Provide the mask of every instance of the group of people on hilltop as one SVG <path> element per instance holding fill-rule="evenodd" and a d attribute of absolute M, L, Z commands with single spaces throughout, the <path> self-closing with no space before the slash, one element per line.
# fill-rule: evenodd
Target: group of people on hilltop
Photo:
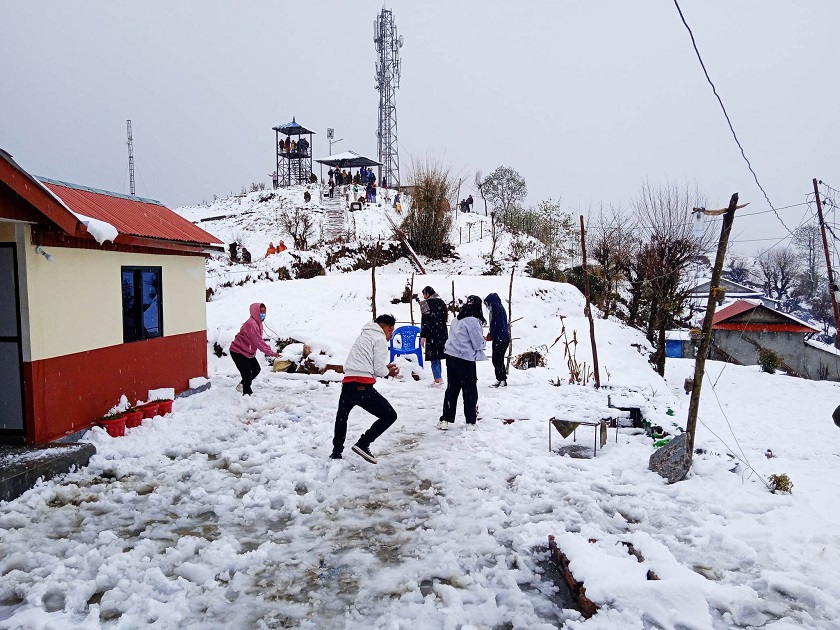
<path fill-rule="evenodd" d="M 469 195 L 466 199 L 462 199 L 459 203 L 459 209 L 463 212 L 471 212 L 474 201 L 472 195 Z"/>
<path fill-rule="evenodd" d="M 492 359 L 496 380 L 491 387 L 506 387 L 508 380 L 503 358 L 510 342 L 510 331 L 507 313 L 498 295 L 492 292 L 482 301 L 489 314 L 489 330 L 484 334 L 484 327 L 488 322 L 484 317 L 481 298 L 471 294 L 449 325 L 449 308 L 430 285 L 422 289 L 420 342 L 432 371 L 435 387 L 443 384 L 442 362 L 446 361 L 446 388 L 437 429 L 448 430 L 455 419 L 458 400 L 463 392 L 463 409 L 468 430 L 476 430 L 478 397 L 476 362 L 487 360 L 485 352 L 487 340 L 492 343 Z M 330 459 L 342 459 L 349 415 L 357 405 L 377 418 L 352 446 L 352 450 L 367 461 L 376 464 L 377 460 L 370 450 L 370 445 L 396 421 L 397 413 L 388 401 L 375 388 L 376 379 L 399 376 L 399 368 L 390 361 L 389 342 L 395 332 L 396 320 L 392 315 L 384 314 L 365 324 L 353 345 L 344 364 L 344 374 L 335 422 Z M 263 339 L 263 325 L 266 315 L 266 304 L 256 303 L 250 306 L 250 315 L 230 345 L 230 354 L 241 375 L 241 382 L 235 388 L 244 395 L 252 395 L 252 382 L 261 370 L 255 357 L 258 350 L 271 357 L 279 356 Z"/>
<path fill-rule="evenodd" d="M 280 140 L 278 143 L 278 149 L 280 153 L 298 153 L 304 155 L 308 155 L 309 151 L 309 143 L 305 137 L 301 137 L 296 141 L 292 141 L 289 136 L 284 140 Z"/>

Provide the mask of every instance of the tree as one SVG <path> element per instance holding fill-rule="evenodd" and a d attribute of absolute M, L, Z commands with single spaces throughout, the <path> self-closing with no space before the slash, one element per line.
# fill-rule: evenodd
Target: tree
<path fill-rule="evenodd" d="M 807 300 L 811 300 L 825 274 L 825 266 L 822 254 L 822 247 L 821 232 L 819 226 L 815 224 L 807 224 L 799 227 L 793 232 L 792 244 L 800 254 L 800 263 L 802 270 L 797 283 L 797 293 Z"/>
<path fill-rule="evenodd" d="M 535 236 L 543 245 L 544 266 L 550 270 L 557 270 L 573 255 L 579 251 L 580 238 L 578 224 L 572 215 L 562 210 L 559 201 L 548 199 L 539 202 L 534 212 L 538 218 L 538 225 Z"/>
<path fill-rule="evenodd" d="M 482 175 L 481 170 L 477 170 L 475 174 L 474 184 L 483 200 L 485 209 L 485 216 L 488 216 L 487 200 L 484 193 L 485 188 L 485 181 Z"/>
<path fill-rule="evenodd" d="M 516 170 L 510 167 L 500 166 L 493 171 L 484 181 L 479 190 L 483 190 L 482 195 L 488 199 L 499 212 L 506 213 L 516 209 L 526 197 L 528 192 L 525 180 Z"/>
<path fill-rule="evenodd" d="M 314 221 L 310 213 L 305 211 L 299 207 L 292 208 L 294 209 L 283 208 L 279 215 L 280 223 L 282 227 L 292 238 L 294 242 L 294 247 L 299 250 L 306 250 L 310 241 L 315 236 Z"/>
<path fill-rule="evenodd" d="M 627 277 L 633 253 L 637 248 L 637 238 L 628 220 L 620 209 L 611 207 L 605 214 L 603 206 L 588 228 L 588 246 L 592 257 L 601 267 L 604 280 L 604 291 L 603 302 L 597 305 L 602 309 L 605 320 L 616 310 L 619 295 L 620 282 Z"/>
<path fill-rule="evenodd" d="M 729 262 L 727 273 L 728 276 L 733 282 L 742 283 L 750 279 L 751 274 L 749 266 L 743 258 L 737 257 L 733 257 Z"/>
<path fill-rule="evenodd" d="M 648 311 L 646 333 L 649 340 L 656 348 L 655 361 L 657 372 L 664 377 L 665 359 L 665 335 L 668 328 L 676 324 L 687 303 L 690 286 L 686 279 L 687 271 L 692 260 L 707 251 L 708 240 L 694 236 L 689 217 L 693 207 L 705 207 L 706 201 L 697 189 L 682 188 L 670 183 L 656 187 L 645 180 L 633 205 L 636 212 L 642 244 L 636 253 L 637 274 L 645 279 L 641 289 L 641 299 L 645 300 Z"/>
<path fill-rule="evenodd" d="M 435 258 L 440 258 L 450 253 L 452 249 L 450 237 L 453 220 L 448 201 L 455 189 L 451 174 L 451 168 L 434 159 L 428 158 L 412 162 L 409 178 L 410 185 L 414 187 L 410 209 L 401 226 L 412 247 L 419 253 Z"/>
<path fill-rule="evenodd" d="M 790 296 L 789 291 L 794 280 L 801 267 L 801 262 L 800 258 L 793 249 L 787 247 L 780 249 L 773 249 L 758 253 L 756 257 L 759 269 L 757 275 L 762 283 L 766 294 L 782 302 Z"/>

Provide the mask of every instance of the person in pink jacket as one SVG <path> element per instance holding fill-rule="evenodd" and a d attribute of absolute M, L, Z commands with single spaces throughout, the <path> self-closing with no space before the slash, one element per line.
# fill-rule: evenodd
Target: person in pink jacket
<path fill-rule="evenodd" d="M 251 384 L 261 370 L 259 363 L 255 357 L 257 349 L 261 351 L 266 355 L 275 357 L 279 355 L 263 340 L 263 321 L 266 316 L 266 305 L 259 303 L 252 303 L 250 307 L 250 317 L 242 326 L 230 346 L 230 354 L 241 375 L 242 379 L 236 389 L 246 395 L 252 395 Z"/>

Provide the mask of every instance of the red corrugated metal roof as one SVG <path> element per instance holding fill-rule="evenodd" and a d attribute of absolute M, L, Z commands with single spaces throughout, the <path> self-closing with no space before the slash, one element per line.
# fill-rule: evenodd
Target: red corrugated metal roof
<path fill-rule="evenodd" d="M 756 308 L 761 304 L 757 304 L 743 300 L 738 300 L 732 304 L 716 312 L 713 318 L 713 325 L 719 323 L 737 315 L 752 309 Z"/>
<path fill-rule="evenodd" d="M 142 198 L 133 198 L 38 177 L 38 179 L 67 205 L 73 212 L 106 222 L 114 226 L 120 234 L 179 242 L 203 244 L 223 244 L 220 240 L 156 201 Z"/>

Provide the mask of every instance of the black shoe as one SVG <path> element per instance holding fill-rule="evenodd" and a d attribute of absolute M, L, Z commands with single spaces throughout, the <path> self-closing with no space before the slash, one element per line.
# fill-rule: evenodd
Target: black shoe
<path fill-rule="evenodd" d="M 367 461 L 373 464 L 377 464 L 377 460 L 371 453 L 368 447 L 363 447 L 356 443 L 352 448 L 354 452 L 362 457 Z"/>
<path fill-rule="evenodd" d="M 339 460 L 343 459 L 341 453 L 332 453 L 329 457 L 330 459 Z"/>

